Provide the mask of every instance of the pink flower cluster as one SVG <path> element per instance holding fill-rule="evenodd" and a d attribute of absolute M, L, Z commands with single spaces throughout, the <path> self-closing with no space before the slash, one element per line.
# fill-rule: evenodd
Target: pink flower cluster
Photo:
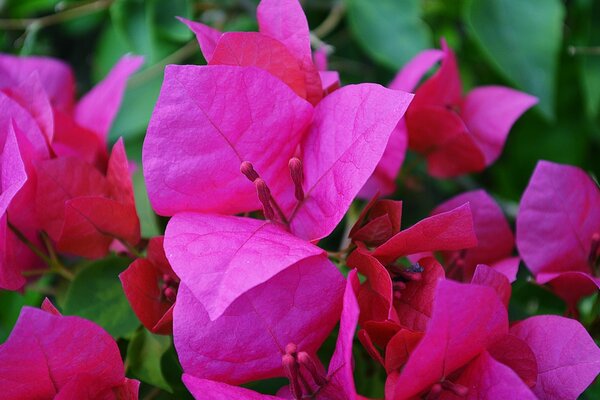
<path fill-rule="evenodd" d="M 313 61 L 307 20 L 297 0 L 262 0 L 257 11 L 259 32 L 219 32 L 198 22 L 184 21 L 196 35 L 208 66 L 169 65 L 144 143 L 142 165 L 153 210 L 169 219 L 164 236 L 149 239 L 145 256 L 137 258 L 120 276 L 125 294 L 142 324 L 154 334 L 172 335 L 187 389 L 198 399 L 291 399 L 362 400 L 355 387 L 353 349 L 360 345 L 386 373 L 385 399 L 576 399 L 600 372 L 600 350 L 580 321 L 548 314 L 510 322 L 507 309 L 521 260 L 537 281 L 567 301 L 569 316 L 576 317 L 578 301 L 600 288 L 600 194 L 597 184 L 580 168 L 540 161 L 521 200 L 514 234 L 498 203 L 484 189 L 463 193 L 437 206 L 428 217 L 405 229 L 401 226 L 402 202 L 378 197 L 392 194 L 408 147 L 425 158 L 430 176 L 444 179 L 482 170 L 498 159 L 513 123 L 537 101 L 532 96 L 500 86 L 477 87 L 464 97 L 453 52 L 442 41 L 442 50 L 426 50 L 405 65 L 388 88 L 372 83 L 342 86 L 336 73 Z M 28 272 L 65 255 L 100 259 L 119 244 L 134 250 L 141 240 L 129 169 L 122 140 L 107 154 L 106 135 L 118 108 L 127 78 L 140 66 L 140 58 L 124 57 L 103 82 L 75 103 L 72 73 L 62 64 L 49 59 L 0 56 L 0 288 L 19 291 L 27 282 Z M 0 347 L 0 386 L 10 399 L 135 399 L 139 382 L 125 378 L 122 360 L 114 340 L 97 325 L 77 317 L 61 316 L 48 300 L 41 309 L 24 308 L 9 340 Z M 347 247 L 332 254 L 317 246 L 319 242 L 347 218 Z M 240 385 L 274 377 L 288 378 L 275 396 L 257 393 Z M 316 354 L 338 325 L 335 350 L 325 366 Z M 356 198 L 371 199 L 354 222 L 346 212 Z M 440 66 L 429 78 L 425 76 L 439 62 Z"/>

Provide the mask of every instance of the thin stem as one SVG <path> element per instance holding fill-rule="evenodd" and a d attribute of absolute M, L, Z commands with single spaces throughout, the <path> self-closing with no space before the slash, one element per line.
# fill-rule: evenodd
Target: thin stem
<path fill-rule="evenodd" d="M 41 259 L 49 266 L 53 263 L 51 259 L 32 242 L 20 231 L 9 221 L 7 221 L 8 226 L 21 242 L 22 242 L 35 254 Z"/>
<path fill-rule="evenodd" d="M 159 395 L 161 391 L 160 389 L 155 387 L 156 388 L 154 388 L 144 396 L 143 400 L 150 400 L 154 399 L 157 395 Z"/>
<path fill-rule="evenodd" d="M 573 56 L 578 55 L 600 55 L 600 46 L 588 47 L 583 47 L 569 46 L 567 50 L 569 55 Z"/>
<path fill-rule="evenodd" d="M 127 249 L 129 253 L 137 258 L 142 258 L 143 256 L 136 248 L 126 241 L 118 238 L 116 239 Z"/>
<path fill-rule="evenodd" d="M 333 6 L 325 19 L 320 25 L 315 28 L 312 32 L 317 38 L 322 38 L 330 34 L 338 25 L 343 18 L 346 10 L 345 3 L 344 1 L 337 1 Z"/>
<path fill-rule="evenodd" d="M 50 257 L 41 250 L 32 242 L 17 228 L 8 220 L 8 225 L 11 230 L 17 237 L 23 243 L 35 254 L 46 263 L 49 268 L 47 269 L 43 269 L 27 270 L 22 272 L 23 276 L 34 276 L 46 273 L 55 273 L 71 281 L 74 279 L 74 275 L 61 263 L 53 249 Z M 46 239 L 42 234 L 42 240 L 49 240 L 46 235 Z M 51 243 L 46 245 L 51 247 Z"/>
<path fill-rule="evenodd" d="M 168 56 L 157 62 L 147 69 L 138 73 L 129 81 L 131 86 L 137 86 L 147 81 L 155 76 L 163 73 L 164 67 L 168 64 L 177 64 L 191 56 L 198 51 L 198 45 L 196 40 L 192 40 Z"/>
<path fill-rule="evenodd" d="M 71 20 L 89 14 L 106 9 L 112 4 L 114 0 L 97 0 L 77 7 L 70 8 L 53 14 L 37 18 L 13 19 L 0 19 L 0 30 L 29 30 L 33 28 L 39 29 Z"/>

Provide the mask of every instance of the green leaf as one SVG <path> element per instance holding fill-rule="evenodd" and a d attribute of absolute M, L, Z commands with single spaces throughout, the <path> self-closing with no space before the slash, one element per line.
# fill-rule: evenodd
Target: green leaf
<path fill-rule="evenodd" d="M 36 14 L 41 13 L 45 13 L 52 12 L 55 8 L 62 0 L 8 0 L 7 8 L 10 15 L 14 18 L 20 18 L 29 17 Z M 2 2 L 0 0 L 0 7 Z"/>
<path fill-rule="evenodd" d="M 146 70 L 133 77 L 130 81 L 124 96 L 122 105 L 112 126 L 109 137 L 114 140 L 121 136 L 126 137 L 132 137 L 144 135 L 160 91 L 163 79 L 163 68 L 158 69 Z"/>
<path fill-rule="evenodd" d="M 421 9 L 419 0 L 346 0 L 348 17 L 351 29 L 359 44 L 375 61 L 393 69 L 397 70 L 420 51 L 427 48 L 431 45 L 431 33 L 429 28 L 421 19 Z"/>
<path fill-rule="evenodd" d="M 600 108 L 600 54 L 582 54 L 582 77 L 583 89 L 586 97 L 588 114 L 593 117 L 599 112 Z M 600 24 L 597 23 L 600 21 L 600 2 L 594 2 L 589 13 L 589 28 L 588 39 L 586 44 L 589 49 L 596 49 L 600 47 Z"/>
<path fill-rule="evenodd" d="M 133 312 L 124 294 L 118 274 L 124 270 L 130 262 L 128 258 L 113 256 L 93 262 L 78 272 L 68 289 L 63 309 L 65 315 L 76 315 L 91 320 L 105 329 L 115 338 L 126 337 L 132 334 L 139 325 L 139 321 Z"/>
<path fill-rule="evenodd" d="M 192 19 L 192 4 L 190 0 L 171 0 L 167 1 L 157 0 L 153 0 L 151 6 L 150 11 L 153 22 L 153 26 L 157 35 L 166 39 L 182 42 L 192 39 L 192 31 L 175 17 L 182 17 L 188 19 Z"/>
<path fill-rule="evenodd" d="M 32 290 L 28 289 L 25 294 L 9 291 L 0 291 L 0 343 L 4 342 L 9 335 L 20 313 L 22 307 L 26 305 L 33 306 L 39 306 L 42 300 L 42 295 Z"/>
<path fill-rule="evenodd" d="M 563 20 L 566 12 L 561 0 L 470 0 L 466 7 L 466 20 L 473 34 L 483 49 L 485 54 L 499 70 L 503 74 L 523 90 L 540 98 L 539 107 L 546 117 L 552 118 L 554 114 L 555 94 L 555 81 L 562 40 Z"/>
<path fill-rule="evenodd" d="M 163 374 L 161 367 L 161 359 L 171 345 L 171 339 L 167 336 L 154 335 L 144 328 L 142 326 L 135 334 L 129 344 L 127 351 L 128 371 L 144 382 L 165 390 L 172 393 L 172 388 L 167 382 Z"/>
<path fill-rule="evenodd" d="M 151 237 L 159 235 L 160 233 L 157 223 L 157 218 L 152 209 L 148 196 L 141 167 L 134 175 L 133 178 L 134 191 L 136 203 L 136 209 L 140 220 L 141 228 L 142 237 Z"/>

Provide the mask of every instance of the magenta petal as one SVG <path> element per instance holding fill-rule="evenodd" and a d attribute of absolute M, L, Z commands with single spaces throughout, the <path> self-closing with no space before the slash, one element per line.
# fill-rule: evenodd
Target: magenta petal
<path fill-rule="evenodd" d="M 261 394 L 248 389 L 220 382 L 204 379 L 197 378 L 189 374 L 183 374 L 182 379 L 185 385 L 195 399 L 202 400 L 230 400 L 234 399 L 239 400 L 260 400 L 281 399 L 278 397 Z"/>
<path fill-rule="evenodd" d="M 41 130 L 38 124 L 29 112 L 20 105 L 17 101 L 1 91 L 0 92 L 0 110 L 3 110 L 0 114 L 0 125 L 3 129 L 0 129 L 0 148 L 4 145 L 9 127 L 13 124 L 17 127 L 20 132 L 19 136 L 19 141 L 26 140 L 34 153 L 38 156 L 46 158 L 48 155 L 48 149 L 46 136 Z"/>
<path fill-rule="evenodd" d="M 211 321 L 217 319 L 237 299 L 251 289 L 265 282 L 292 265 L 306 259 L 319 263 L 328 262 L 323 250 L 284 231 L 281 227 L 270 222 L 247 218 L 189 213 L 182 213 L 174 216 L 169 223 L 165 237 L 165 252 L 175 272 L 206 310 Z"/>
<path fill-rule="evenodd" d="M 53 110 L 48 96 L 44 88 L 39 75 L 38 71 L 34 71 L 27 77 L 17 85 L 13 87 L 7 88 L 4 91 L 28 112 L 38 125 L 40 129 L 44 134 L 49 144 L 52 141 L 54 133 L 54 121 Z"/>
<path fill-rule="evenodd" d="M 444 54 L 441 50 L 429 49 L 421 52 L 409 61 L 398 73 L 388 87 L 395 90 L 401 90 L 409 92 L 413 92 L 415 88 L 426 73 L 432 68 L 434 64 L 441 60 Z"/>
<path fill-rule="evenodd" d="M 508 324 L 507 311 L 492 288 L 475 285 L 461 284 L 448 280 L 439 282 L 434 302 L 433 313 L 424 337 L 412 353 L 400 376 L 396 382 L 395 399 L 407 399 L 417 395 L 432 385 L 468 363 L 473 358 L 482 352 L 489 346 L 508 332 Z"/>
<path fill-rule="evenodd" d="M 6 137 L 0 157 L 0 215 L 4 214 L 10 205 L 11 201 L 23 186 L 28 178 L 24 162 L 22 158 L 13 123 L 8 125 Z"/>
<path fill-rule="evenodd" d="M 462 92 L 460 77 L 455 55 L 452 50 L 448 47 L 444 39 L 442 39 L 441 44 L 443 55 L 441 66 L 435 74 L 420 86 L 416 93 L 415 99 L 413 103 L 413 108 L 418 108 L 424 105 L 435 105 L 444 107 L 449 104 L 456 105 L 460 103 Z M 430 55 L 426 57 L 436 57 L 436 55 Z"/>
<path fill-rule="evenodd" d="M 305 59 L 312 60 L 310 44 L 310 34 L 306 17 L 298 0 L 262 0 L 257 9 L 257 18 L 260 32 L 278 40 L 286 45 L 295 56 L 301 61 Z"/>
<path fill-rule="evenodd" d="M 480 264 L 491 264 L 512 255 L 514 248 L 514 237 L 508 222 L 501 209 L 492 197 L 485 190 L 475 190 L 458 195 L 438 206 L 432 211 L 433 215 L 450 210 L 468 202 L 473 216 L 473 222 L 478 246 L 468 249 L 462 256 L 463 278 L 468 281 L 472 276 L 476 266 Z M 445 259 L 450 260 L 460 256 L 455 252 L 445 254 Z"/>
<path fill-rule="evenodd" d="M 288 85 L 298 96 L 306 98 L 305 74 L 300 63 L 280 41 L 257 32 L 227 32 L 222 35 L 215 49 L 209 65 L 253 66 L 264 69 Z"/>
<path fill-rule="evenodd" d="M 596 377 L 600 372 L 600 350 L 584 328 L 578 321 L 558 316 L 534 316 L 518 323 L 510 328 L 510 333 L 525 341 L 533 351 L 537 359 L 539 372 L 537 383 L 532 389 L 539 398 L 553 400 L 565 400 L 576 399 Z"/>
<path fill-rule="evenodd" d="M 461 116 L 470 133 L 485 157 L 486 165 L 490 165 L 498 158 L 501 153 L 510 130 L 512 126 L 523 113 L 537 103 L 537 98 L 512 89 L 498 86 L 486 86 L 476 88 L 469 93 L 464 100 L 461 112 Z"/>
<path fill-rule="evenodd" d="M 507 334 L 487 349 L 490 354 L 494 359 L 511 368 L 523 381 L 528 387 L 532 387 L 536 384 L 538 376 L 538 367 L 535 355 L 527 343 L 521 339 L 511 334 Z"/>
<path fill-rule="evenodd" d="M 536 276 L 537 283 L 542 284 L 548 284 L 552 289 L 552 291 L 562 298 L 567 304 L 571 311 L 575 310 L 578 302 L 581 298 L 592 294 L 600 289 L 600 278 L 597 278 L 587 273 L 576 271 L 569 271 L 560 273 L 541 273 Z"/>
<path fill-rule="evenodd" d="M 106 140 L 109 130 L 121 104 L 122 99 L 126 87 L 127 81 L 132 74 L 137 71 L 143 62 L 143 58 L 138 56 L 123 56 L 105 78 L 83 97 L 78 103 L 75 110 L 75 119 L 80 125 L 93 131 L 102 139 Z"/>
<path fill-rule="evenodd" d="M 508 399 L 531 400 L 539 400 L 514 371 L 505 365 L 497 361 L 486 352 L 484 352 L 469 364 L 456 383 L 466 387 L 470 391 L 464 400 L 487 400 Z M 453 399 L 456 397 L 450 396 L 446 399 Z"/>
<path fill-rule="evenodd" d="M 391 134 L 388 143 L 382 156 L 375 170 L 372 175 L 362 188 L 358 196 L 364 199 L 370 199 L 378 193 L 382 196 L 392 195 L 396 188 L 396 179 L 400 169 L 404 161 L 408 144 L 408 135 L 405 121 L 401 120 Z"/>
<path fill-rule="evenodd" d="M 304 131 L 312 118 L 312 108 L 307 102 L 295 95 L 289 87 L 267 72 L 253 67 L 217 66 L 172 66 L 166 68 L 164 83 L 148 129 L 143 151 L 144 172 L 150 199 L 155 210 L 163 216 L 183 211 L 234 213 L 256 210 L 260 206 L 255 187 L 240 171 L 242 161 L 249 161 L 267 184 L 275 197 L 289 182 L 288 160 L 293 156 Z"/>
<path fill-rule="evenodd" d="M 516 226 L 517 234 L 517 246 L 524 261 L 533 274 L 575 271 L 587 273 L 591 272 L 588 264 L 592 235 L 600 232 L 600 190 L 588 175 L 581 169 L 571 166 L 557 164 L 540 160 L 522 197 Z"/>
<path fill-rule="evenodd" d="M 518 271 L 520 262 L 520 257 L 516 256 L 502 259 L 498 261 L 491 263 L 489 266 L 495 270 L 503 274 L 511 283 L 515 281 L 517 276 Z"/>
<path fill-rule="evenodd" d="M 93 383 L 96 390 L 100 391 L 120 385 L 124 378 L 124 371 L 118 347 L 112 338 L 102 329 L 91 322 L 78 317 L 66 317 L 54 315 L 45 311 L 28 307 L 24 307 L 16 324 L 9 338 L 0 348 L 0 386 L 3 390 L 3 397 L 14 399 L 53 398 L 64 386 L 75 385 L 70 381 L 77 380 L 82 374 L 94 377 Z"/>
<path fill-rule="evenodd" d="M 298 0 L 262 0 L 257 9 L 257 17 L 260 33 L 264 34 L 278 40 L 284 44 L 296 58 L 300 63 L 305 74 L 306 98 L 311 104 L 316 105 L 321 99 L 323 95 L 323 89 L 319 73 L 313 62 L 310 45 L 310 34 L 307 21 L 301 6 Z"/>
<path fill-rule="evenodd" d="M 322 395 L 323 399 L 335 398 L 336 394 L 342 398 L 349 400 L 356 400 L 356 391 L 353 374 L 353 360 L 352 355 L 353 341 L 358 320 L 359 312 L 359 308 L 356 296 L 356 292 L 360 284 L 357 272 L 355 269 L 349 272 L 343 299 L 343 307 L 341 316 L 340 325 L 335 351 L 331 359 L 328 370 L 328 384 L 324 389 Z M 329 397 L 329 392 L 334 395 Z"/>
<path fill-rule="evenodd" d="M 379 259 L 385 264 L 389 263 L 400 257 L 422 252 L 449 250 L 458 250 L 472 247 L 478 244 L 473 225 L 473 220 L 469 204 L 467 203 L 449 211 L 432 216 L 422 220 L 413 226 L 398 233 L 382 245 L 374 250 L 373 255 Z"/>
<path fill-rule="evenodd" d="M 44 311 L 45 311 L 54 315 L 60 316 L 62 315 L 60 312 L 50 300 L 47 296 L 43 301 L 40 308 Z"/>
<path fill-rule="evenodd" d="M 75 96 L 75 86 L 73 74 L 69 66 L 61 61 L 55 59 L 43 57 L 19 57 L 3 54 L 0 57 L 0 88 L 16 86 L 30 76 L 34 71 L 38 73 L 41 82 L 53 106 L 63 111 L 71 111 L 73 100 Z"/>
<path fill-rule="evenodd" d="M 408 106 L 412 98 L 411 94 L 390 90 L 374 84 L 349 85 L 336 91 L 322 100 L 316 108 L 312 127 L 302 143 L 302 157 L 305 177 L 304 184 L 305 200 L 294 209 L 289 219 L 291 231 L 295 234 L 308 240 L 319 239 L 328 235 L 343 217 L 354 198 L 372 173 L 383 153 L 389 137 Z"/>
<path fill-rule="evenodd" d="M 476 268 L 472 278 L 471 283 L 490 287 L 494 289 L 499 297 L 506 307 L 508 307 L 512 290 L 512 288 L 508 279 L 504 274 L 495 270 L 484 264 L 479 264 Z"/>
<path fill-rule="evenodd" d="M 10 124 L 2 152 L 0 156 L 0 288 L 12 290 L 16 290 L 23 286 L 25 280 L 21 275 L 21 269 L 15 267 L 22 263 L 15 263 L 15 250 L 13 247 L 13 235 L 8 226 L 7 217 L 7 210 L 16 194 L 22 189 L 28 178 L 24 163 L 21 157 L 19 147 L 13 126 Z"/>
<path fill-rule="evenodd" d="M 207 63 L 211 61 L 215 48 L 222 34 L 221 32 L 211 27 L 201 23 L 185 19 L 186 18 L 177 17 L 177 19 L 186 25 L 195 34 L 202 53 Z"/>
<path fill-rule="evenodd" d="M 211 321 L 205 309 L 182 279 L 175 306 L 173 326 L 175 345 L 184 372 L 196 377 L 216 380 L 234 384 L 284 375 L 281 358 L 286 345 L 292 341 L 301 350 L 313 355 L 336 324 L 341 311 L 344 279 L 337 269 L 324 257 L 313 257 L 301 261 L 284 270 L 271 279 L 247 292 L 234 301 L 218 319 Z M 206 265 L 200 265 L 196 267 L 197 272 Z M 247 268 L 251 270 L 255 267 L 250 263 Z"/>

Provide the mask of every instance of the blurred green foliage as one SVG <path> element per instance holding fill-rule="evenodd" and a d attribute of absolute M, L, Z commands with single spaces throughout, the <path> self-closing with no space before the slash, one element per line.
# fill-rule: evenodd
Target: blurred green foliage
<path fill-rule="evenodd" d="M 410 224 L 426 215 L 438 203 L 461 191 L 483 186 L 497 198 L 510 218 L 514 219 L 521 194 L 538 159 L 546 159 L 580 166 L 600 176 L 600 2 L 594 0 L 304 0 L 303 4 L 312 30 L 315 47 L 328 45 L 330 69 L 339 70 L 343 83 L 371 81 L 387 84 L 398 69 L 420 50 L 439 46 L 440 39 L 445 38 L 456 53 L 466 90 L 479 85 L 497 84 L 511 86 L 539 97 L 540 103 L 514 125 L 503 154 L 497 163 L 483 173 L 446 181 L 430 179 L 414 155 L 409 155 L 405 165 L 415 165 L 410 178 L 402 178 L 398 196 L 405 200 L 404 223 Z M 121 110 L 112 129 L 110 139 L 124 136 L 130 157 L 139 163 L 134 178 L 138 208 L 145 238 L 159 234 L 161 223 L 152 212 L 145 193 L 140 162 L 144 133 L 160 89 L 164 65 L 171 63 L 200 64 L 204 62 L 192 35 L 176 16 L 199 20 L 222 30 L 256 30 L 255 11 L 257 0 L 0 0 L 0 51 L 24 55 L 46 55 L 61 58 L 74 67 L 80 95 L 105 76 L 115 62 L 125 53 L 142 54 L 146 60 L 144 68 L 131 79 Z M 58 297 L 63 311 L 93 319 L 120 340 L 121 349 L 127 356 L 129 374 L 143 380 L 142 393 L 157 399 L 188 398 L 180 380 L 181 371 L 170 339 L 156 337 L 140 327 L 123 295 L 116 275 L 125 267 L 123 260 L 110 259 L 91 264 L 80 270 L 63 299 L 45 277 L 24 294 L 0 292 L 0 342 L 7 337 L 22 305 L 39 305 L 43 297 L 40 293 Z M 514 285 L 509 314 L 515 319 L 541 313 L 564 313 L 564 304 L 548 291 L 529 282 L 526 270 L 522 268 L 519 282 Z M 357 385 L 362 394 L 375 396 L 383 393 L 383 373 L 359 351 L 356 372 L 369 378 Z M 592 322 L 598 314 L 598 306 L 582 304 L 582 319 Z M 600 397 L 600 384 L 585 393 L 589 399 Z M 282 381 L 260 384 L 262 390 L 273 391 Z M 166 390 L 159 393 L 147 383 Z"/>

